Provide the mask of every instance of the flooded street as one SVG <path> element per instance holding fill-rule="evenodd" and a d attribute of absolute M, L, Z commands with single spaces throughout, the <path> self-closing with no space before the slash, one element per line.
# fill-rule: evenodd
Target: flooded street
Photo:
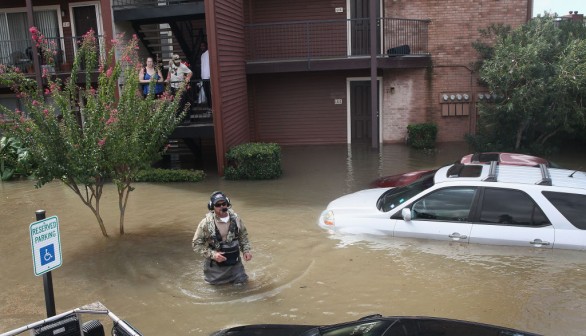
<path fill-rule="evenodd" d="M 344 194 L 365 188 L 376 177 L 447 164 L 470 152 L 465 144 L 444 144 L 434 152 L 415 151 L 401 145 L 385 145 L 380 150 L 367 147 L 339 145 L 283 147 L 283 177 L 273 181 L 225 181 L 211 173 L 202 183 L 137 184 L 130 198 L 126 214 L 125 236 L 118 236 L 117 196 L 112 184 L 105 187 L 101 210 L 111 238 L 103 238 L 94 216 L 70 190 L 58 181 L 36 190 L 33 181 L 0 182 L 0 286 L 0 333 L 46 317 L 42 277 L 34 276 L 29 231 L 37 209 L 45 209 L 48 216 L 59 216 L 63 265 L 52 272 L 57 314 L 98 300 L 145 335 L 204 335 L 227 326 L 260 323 L 328 324 L 356 319 L 369 314 L 437 316 L 495 324 L 548 335 L 585 335 L 583 317 L 586 310 L 586 252 L 475 245 L 382 237 L 352 236 L 345 237 L 331 236 L 316 225 L 317 217 L 330 201 Z M 191 240 L 197 224 L 206 213 L 209 196 L 216 189 L 227 193 L 235 210 L 246 223 L 253 248 L 253 260 L 244 263 L 251 281 L 244 287 L 225 286 L 213 287 L 204 283 L 200 258 L 191 249 Z M 566 154 L 549 158 L 565 167 L 584 170 L 586 158 Z"/>

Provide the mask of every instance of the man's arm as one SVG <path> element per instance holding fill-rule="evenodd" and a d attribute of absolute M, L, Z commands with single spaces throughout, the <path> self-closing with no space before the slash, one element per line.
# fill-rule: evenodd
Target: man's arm
<path fill-rule="evenodd" d="M 205 258 L 212 258 L 214 254 L 214 250 L 210 246 L 208 242 L 210 238 L 210 235 L 205 228 L 206 224 L 206 219 L 204 218 L 199 224 L 192 240 L 192 247 L 195 252 L 200 254 Z"/>
<path fill-rule="evenodd" d="M 238 217 L 239 234 L 238 241 L 239 239 L 240 248 L 243 253 L 250 252 L 252 248 L 248 238 L 248 233 L 246 228 L 242 220 Z"/>

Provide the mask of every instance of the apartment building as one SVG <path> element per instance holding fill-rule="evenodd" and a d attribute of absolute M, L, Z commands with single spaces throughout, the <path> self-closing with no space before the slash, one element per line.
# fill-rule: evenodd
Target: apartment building
<path fill-rule="evenodd" d="M 194 81 L 199 79 L 200 44 L 206 41 L 209 47 L 213 109 L 195 103 L 189 122 L 179 127 L 173 136 L 187 144 L 194 154 L 207 146 L 214 146 L 219 173 L 224 172 L 224 153 L 232 146 L 249 141 L 274 142 L 284 145 L 307 144 L 331 144 L 365 142 L 376 146 L 404 141 L 409 123 L 432 122 L 438 125 L 438 142 L 462 141 L 465 134 L 475 132 L 477 101 L 490 98 L 490 93 L 480 85 L 472 66 L 478 56 L 471 44 L 481 37 L 478 30 L 496 22 L 517 27 L 531 18 L 533 0 L 483 0 L 479 1 L 451 0 L 302 0 L 294 2 L 283 0 L 105 0 L 96 1 L 30 0 L 32 4 L 36 25 L 48 36 L 54 36 L 62 43 L 63 51 L 57 71 L 66 71 L 75 47 L 71 41 L 83 34 L 84 29 L 93 28 L 107 40 L 118 33 L 135 34 L 141 39 L 143 56 L 153 56 L 164 67 L 172 53 L 179 53 L 194 72 Z M 0 8 L 0 56 L 3 62 L 26 62 L 27 26 L 22 24 L 27 8 L 25 0 L 11 2 L 10 8 Z M 18 104 L 17 99 L 2 90 L 0 100 L 5 104 Z"/>

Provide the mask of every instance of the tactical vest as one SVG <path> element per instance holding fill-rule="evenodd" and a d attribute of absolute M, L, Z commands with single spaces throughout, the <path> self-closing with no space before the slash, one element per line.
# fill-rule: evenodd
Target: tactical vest
<path fill-rule="evenodd" d="M 240 260 L 240 251 L 238 237 L 239 228 L 236 222 L 236 218 L 233 214 L 229 214 L 230 218 L 229 222 L 230 222 L 226 241 L 222 242 L 221 235 L 213 219 L 213 215 L 207 218 L 212 222 L 207 224 L 211 226 L 213 225 L 214 233 L 211 238 L 210 247 L 216 251 L 223 252 L 224 257 L 228 258 L 223 262 L 219 263 L 212 260 L 210 265 L 216 264 L 219 266 L 229 266 L 237 264 Z"/>

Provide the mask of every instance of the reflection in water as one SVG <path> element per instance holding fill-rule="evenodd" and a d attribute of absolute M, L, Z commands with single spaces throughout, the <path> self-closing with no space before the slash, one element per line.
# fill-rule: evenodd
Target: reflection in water
<path fill-rule="evenodd" d="M 102 203 L 103 215 L 112 238 L 102 238 L 94 217 L 66 187 L 57 181 L 37 190 L 32 181 L 0 183 L 0 286 L 0 333 L 45 317 L 42 280 L 33 274 L 28 227 L 34 220 L 34 211 L 41 208 L 59 217 L 64 265 L 52 272 L 58 312 L 99 300 L 146 335 L 203 335 L 230 325 L 261 323 L 325 324 L 345 321 L 376 313 L 387 315 L 428 315 L 491 323 L 551 335 L 584 335 L 582 316 L 586 309 L 585 252 L 536 250 L 528 248 L 499 247 L 370 236 L 331 236 L 316 226 L 317 217 L 329 201 L 344 194 L 365 188 L 376 177 L 447 164 L 456 160 L 469 150 L 464 144 L 449 144 L 431 152 L 415 151 L 401 145 L 386 145 L 379 149 L 354 145 L 283 147 L 283 177 L 274 181 L 227 181 L 211 174 L 201 183 L 138 184 L 129 200 L 125 236 L 117 237 L 117 198 L 114 186 L 106 186 Z M 210 193 L 215 190 L 225 190 L 249 230 L 255 258 L 244 264 L 251 280 L 246 286 L 209 286 L 203 280 L 200 258 L 191 251 L 191 240 L 197 224 L 205 213 Z M 571 168 L 577 168 L 585 162 L 552 159 Z"/>

